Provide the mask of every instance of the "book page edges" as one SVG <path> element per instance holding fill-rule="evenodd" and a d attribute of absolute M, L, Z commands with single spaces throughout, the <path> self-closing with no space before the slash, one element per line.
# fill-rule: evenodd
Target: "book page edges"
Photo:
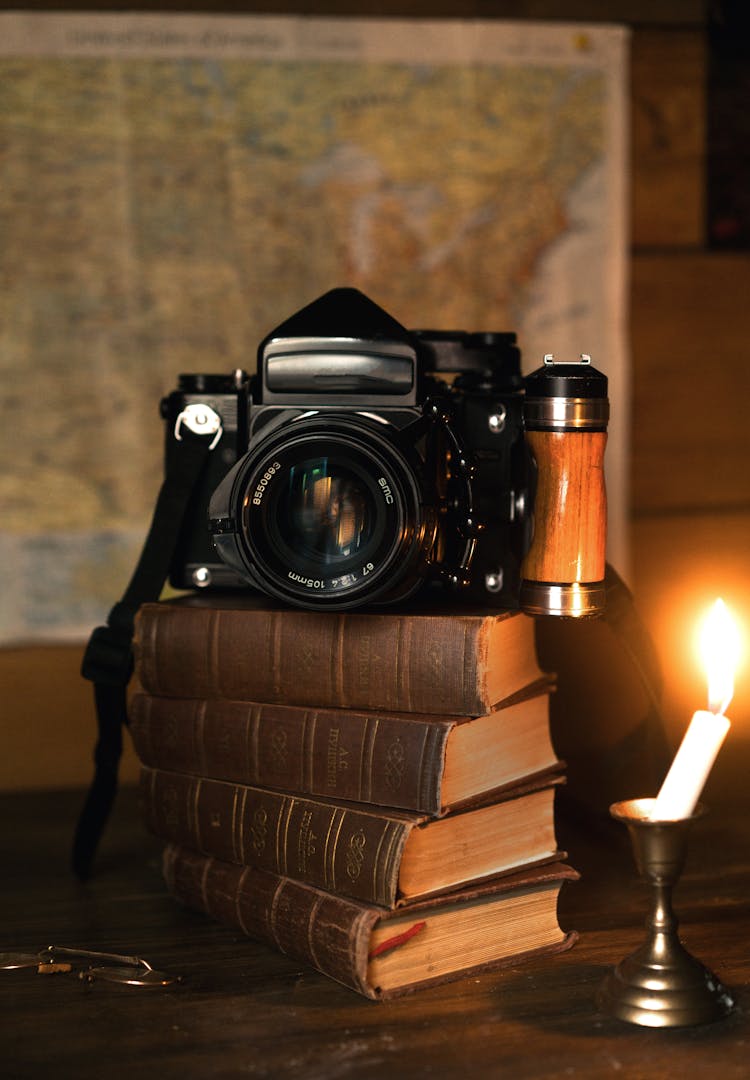
<path fill-rule="evenodd" d="M 504 957 L 482 964 L 423 980 L 413 984 L 384 990 L 367 985 L 366 996 L 373 1000 L 381 1002 L 404 996 L 430 987 L 477 977 L 538 959 L 555 955 L 568 950 L 574 946 L 579 936 L 576 931 L 570 931 L 563 934 L 559 942 Z"/>
<path fill-rule="evenodd" d="M 545 678 L 545 674 L 538 662 L 533 618 L 520 612 L 514 612 L 512 618 L 503 619 L 497 618 L 490 620 L 482 627 L 485 640 L 483 651 L 484 675 L 481 691 L 484 706 L 479 712 L 488 712 L 497 708 L 501 702 L 522 688 Z"/>

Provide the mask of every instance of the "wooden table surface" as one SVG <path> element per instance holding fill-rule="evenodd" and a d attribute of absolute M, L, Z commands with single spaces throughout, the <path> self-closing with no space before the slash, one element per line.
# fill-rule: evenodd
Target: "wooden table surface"
<path fill-rule="evenodd" d="M 600 839 L 590 828 L 564 837 L 584 878 L 563 891 L 561 922 L 580 931 L 580 942 L 567 954 L 435 988 L 386 1004 L 371 1002 L 270 950 L 178 907 L 165 893 L 159 871 L 159 845 L 141 828 L 133 790 L 122 790 L 91 882 L 75 883 L 67 869 L 70 835 L 81 797 L 75 792 L 1 796 L 3 889 L 0 899 L 1 952 L 35 950 L 54 944 L 134 954 L 185 980 L 171 989 L 145 990 L 103 983 L 88 986 L 71 975 L 39 975 L 32 971 L 1 971 L 0 1074 L 9 1078 L 38 1077 L 255 1077 L 356 1078 L 441 1077 L 680 1077 L 750 1077 L 750 926 L 749 797 L 743 791 L 694 826 L 688 866 L 674 898 L 684 943 L 737 993 L 737 1009 L 728 1019 L 698 1028 L 663 1031 L 636 1028 L 598 1013 L 595 992 L 606 971 L 642 941 L 648 890 L 636 878 L 629 848 L 617 830 Z"/>

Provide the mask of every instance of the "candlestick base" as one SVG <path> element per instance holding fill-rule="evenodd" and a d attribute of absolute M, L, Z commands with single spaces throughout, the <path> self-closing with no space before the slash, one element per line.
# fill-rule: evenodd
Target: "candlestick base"
<path fill-rule="evenodd" d="M 702 1024 L 724 1018 L 735 1007 L 732 995 L 711 972 L 685 949 L 677 935 L 678 923 L 671 906 L 672 888 L 679 879 L 685 860 L 690 824 L 705 811 L 700 805 L 690 818 L 679 821 L 653 821 L 649 816 L 654 799 L 636 799 L 614 804 L 610 809 L 612 816 L 628 827 L 637 866 L 641 876 L 652 888 L 652 906 L 646 921 L 647 940 L 608 975 L 600 988 L 597 1001 L 601 1010 L 628 1022 L 651 1027 L 676 1027 Z"/>

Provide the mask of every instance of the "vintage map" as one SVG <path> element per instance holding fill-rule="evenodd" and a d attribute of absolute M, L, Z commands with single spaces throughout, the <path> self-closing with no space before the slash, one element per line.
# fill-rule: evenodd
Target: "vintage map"
<path fill-rule="evenodd" d="M 411 327 L 517 330 L 528 371 L 548 352 L 573 359 L 585 351 L 610 377 L 614 412 L 607 463 L 611 508 L 611 556 L 624 562 L 627 389 L 624 336 L 626 32 L 617 28 L 500 22 L 186 16 L 56 15 L 0 14 L 0 360 L 4 388 L 0 403 L 0 556 L 6 577 L 0 595 L 0 641 L 81 638 L 102 618 L 128 582 L 161 480 L 163 435 L 158 405 L 183 371 L 225 372 L 254 366 L 257 342 L 271 327 L 332 286 L 351 283 Z"/>

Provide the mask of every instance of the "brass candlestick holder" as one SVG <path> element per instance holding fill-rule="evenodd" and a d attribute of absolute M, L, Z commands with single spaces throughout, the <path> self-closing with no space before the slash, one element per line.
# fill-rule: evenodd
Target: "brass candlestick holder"
<path fill-rule="evenodd" d="M 720 981 L 684 948 L 677 935 L 678 922 L 672 908 L 672 889 L 679 879 L 685 861 L 690 825 L 706 811 L 699 805 L 691 817 L 677 821 L 650 820 L 649 815 L 654 799 L 632 799 L 612 804 L 610 814 L 628 827 L 637 867 L 641 876 L 653 889 L 651 909 L 646 920 L 647 941 L 608 974 L 599 991 L 598 1004 L 602 1010 L 623 1020 L 644 1026 L 664 1028 L 703 1024 L 726 1016 L 734 1006 L 733 997 Z"/>

